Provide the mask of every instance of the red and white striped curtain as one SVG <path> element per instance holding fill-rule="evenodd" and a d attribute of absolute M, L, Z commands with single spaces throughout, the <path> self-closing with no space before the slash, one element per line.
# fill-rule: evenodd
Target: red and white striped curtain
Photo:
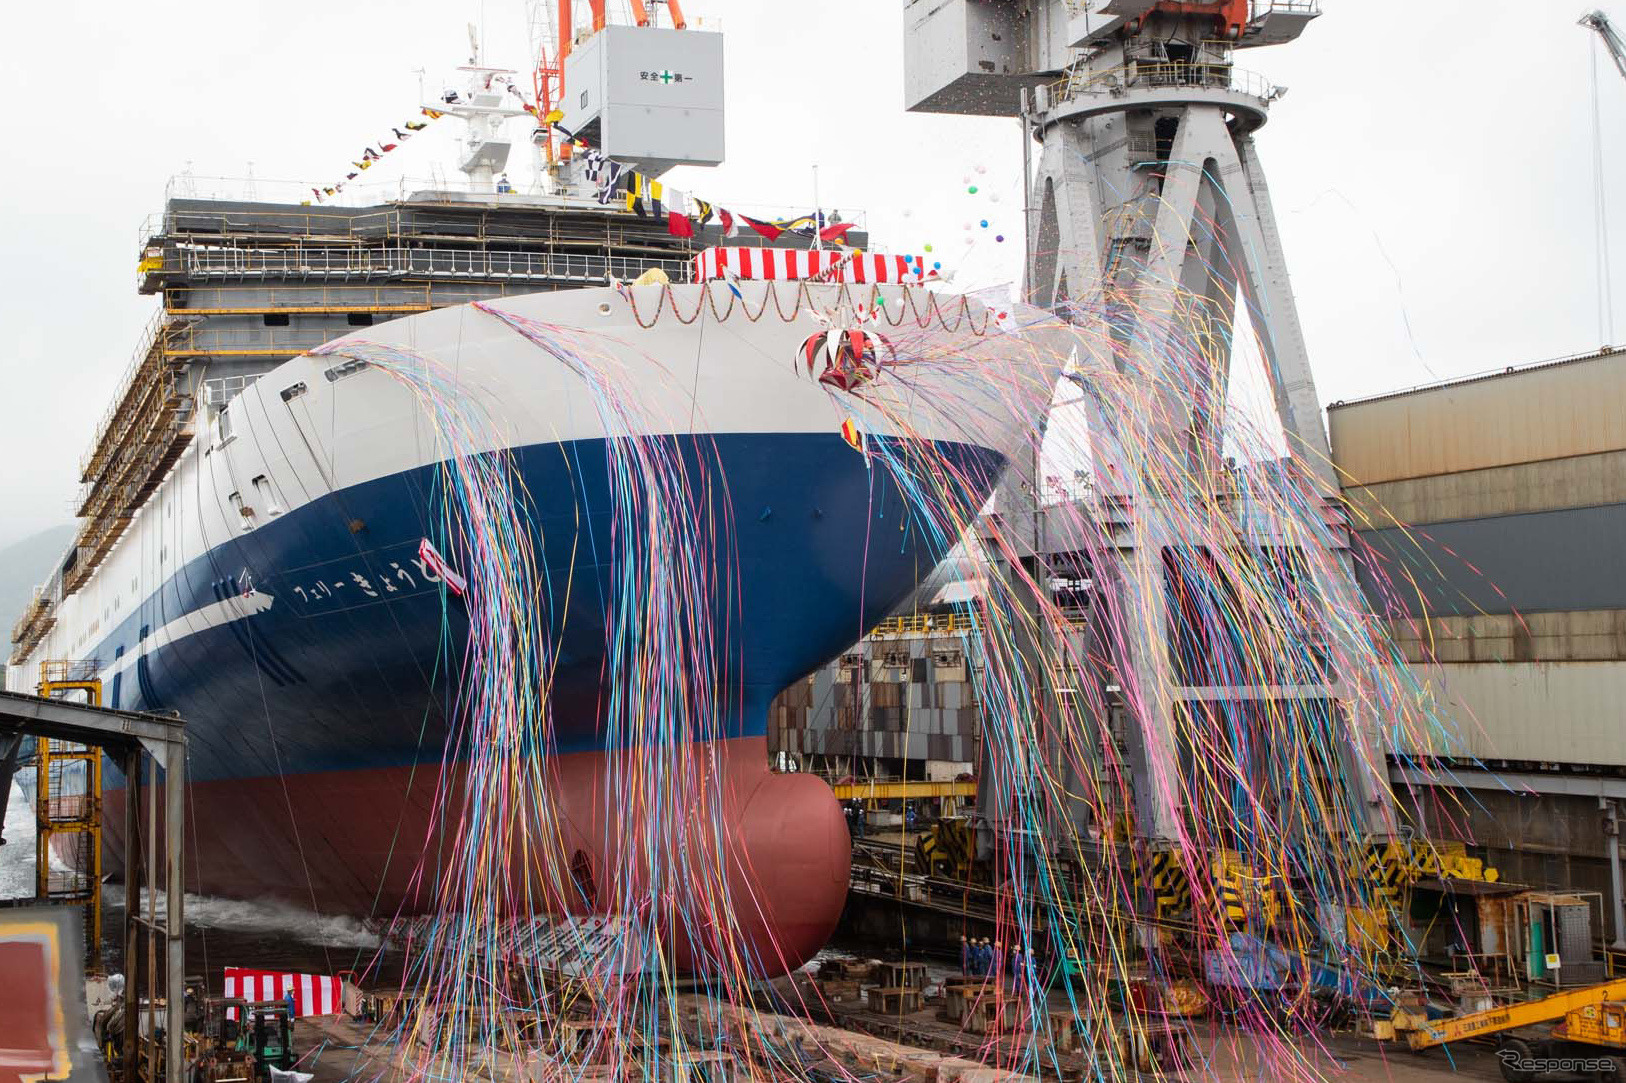
<path fill-rule="evenodd" d="M 925 270 L 925 261 L 918 256 L 907 260 L 901 256 L 858 253 L 835 250 L 810 250 L 751 247 L 718 247 L 705 250 L 694 257 L 694 274 L 697 281 L 713 280 L 732 275 L 743 280 L 794 280 L 815 279 L 864 283 L 918 282 L 936 277 L 938 272 Z"/>
<path fill-rule="evenodd" d="M 240 998 L 250 1002 L 283 1000 L 291 989 L 295 993 L 297 1014 L 301 1017 L 339 1014 L 342 1009 L 341 978 L 306 974 L 282 973 L 230 967 L 225 969 L 225 997 Z"/>

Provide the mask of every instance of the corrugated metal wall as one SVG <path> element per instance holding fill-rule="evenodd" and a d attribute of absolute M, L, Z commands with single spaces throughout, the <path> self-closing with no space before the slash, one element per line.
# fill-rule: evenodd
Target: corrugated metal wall
<path fill-rule="evenodd" d="M 1533 764 L 1626 765 L 1626 350 L 1612 352 L 1329 408 L 1333 460 L 1352 479 L 1345 491 L 1362 556 L 1361 583 L 1375 608 L 1412 619 L 1392 621 L 1391 630 L 1418 677 L 1436 694 L 1441 715 L 1458 729 L 1457 739 L 1411 752 Z"/>
<path fill-rule="evenodd" d="M 1369 484 L 1581 455 L 1626 448 L 1626 350 L 1608 354 L 1329 408 L 1329 422 L 1335 462 L 1359 483 Z"/>
<path fill-rule="evenodd" d="M 1505 662 L 1626 661 L 1626 608 L 1605 610 L 1518 614 L 1479 614 L 1468 616 L 1441 616 L 1415 621 L 1400 620 L 1389 622 L 1390 635 L 1408 662 Z"/>
<path fill-rule="evenodd" d="M 1388 526 L 1395 522 L 1414 525 L 1626 502 L 1626 450 L 1610 452 L 1363 486 L 1349 486 L 1343 491 L 1351 510 L 1351 524 L 1359 529 Z"/>
<path fill-rule="evenodd" d="M 1364 547 L 1361 585 L 1374 605 L 1413 614 L 1449 615 L 1626 608 L 1626 503 L 1435 523 L 1413 530 L 1399 528 L 1359 532 L 1359 543 Z M 1387 598 L 1378 584 L 1378 577 L 1387 582 Z"/>
<path fill-rule="evenodd" d="M 1549 663 L 1451 664 L 1418 669 L 1417 676 L 1428 682 L 1446 716 L 1455 719 L 1459 732 L 1453 740 L 1435 740 L 1430 747 L 1411 750 L 1419 754 L 1549 763 L 1620 765 L 1625 751 L 1622 692 L 1626 689 L 1626 661 Z"/>

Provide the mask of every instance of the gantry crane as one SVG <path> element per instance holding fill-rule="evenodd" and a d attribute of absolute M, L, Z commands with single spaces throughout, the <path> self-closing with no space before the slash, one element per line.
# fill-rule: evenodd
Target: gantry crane
<path fill-rule="evenodd" d="M 1605 13 L 1600 10 L 1595 10 L 1582 16 L 1578 23 L 1596 32 L 1623 78 L 1626 78 L 1626 44 Z"/>
<path fill-rule="evenodd" d="M 905 102 L 914 111 L 1020 117 L 1037 160 L 1027 214 L 1027 297 L 1040 306 L 1102 293 L 1144 325 L 1114 327 L 1112 344 L 1081 363 L 1107 372 L 1133 364 L 1158 386 L 1190 388 L 1189 399 L 1162 407 L 1150 436 L 1164 461 L 1188 463 L 1189 486 L 1155 492 L 1120 450 L 1114 415 L 1085 401 L 1098 496 L 1128 513 L 1107 561 L 1085 554 L 1135 630 L 1125 635 L 1102 683 L 1141 689 L 1127 733 L 1136 833 L 1161 843 L 1180 838 L 1190 797 L 1178 773 L 1153 770 L 1151 750 L 1179 748 L 1186 719 L 1234 718 L 1269 702 L 1294 711 L 1334 710 L 1353 737 L 1323 769 L 1354 781 L 1361 833 L 1380 839 L 1395 834 L 1396 812 L 1386 772 L 1383 730 L 1355 673 L 1288 691 L 1255 674 L 1244 683 L 1204 685 L 1179 679 L 1164 608 L 1165 557 L 1195 543 L 1186 526 L 1210 515 L 1216 479 L 1225 477 L 1223 435 L 1233 342 L 1228 332 L 1246 313 L 1258 342 L 1286 442 L 1320 490 L 1327 531 L 1309 543 L 1338 550 L 1314 565 L 1328 570 L 1320 587 L 1334 612 L 1362 612 L 1331 453 L 1265 174 L 1253 137 L 1285 90 L 1238 67 L 1237 52 L 1292 42 L 1321 14 L 1316 0 L 1048 0 L 974 6 L 906 0 Z M 1184 303 L 1198 306 L 1209 329 L 1194 350 L 1209 362 L 1202 380 L 1174 375 L 1159 344 L 1170 336 L 1165 315 Z M 1037 555 L 1043 515 L 1033 512 L 1037 482 L 1013 468 L 995 501 L 995 514 L 1022 532 L 1018 545 Z M 1242 518 L 1235 518 L 1236 538 L 1262 554 L 1275 544 Z M 997 799 L 991 785 L 978 793 L 984 809 Z"/>
<path fill-rule="evenodd" d="M 571 52 L 575 39 L 574 0 L 532 0 L 528 13 L 532 40 L 538 49 L 538 59 L 533 79 L 539 117 L 546 117 L 564 103 L 565 60 Z M 628 0 L 634 25 L 642 27 L 654 26 L 653 9 L 656 4 L 664 2 L 673 27 L 680 30 L 688 28 L 679 0 Z M 551 126 L 544 124 L 539 128 L 539 139 L 547 166 L 551 167 L 556 160 L 569 160 L 569 147 L 555 147 Z M 607 0 L 588 0 L 592 32 L 603 30 L 607 24 Z"/>

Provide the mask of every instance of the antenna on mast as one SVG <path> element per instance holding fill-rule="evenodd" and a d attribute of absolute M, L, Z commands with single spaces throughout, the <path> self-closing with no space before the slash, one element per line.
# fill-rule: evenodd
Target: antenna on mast
<path fill-rule="evenodd" d="M 511 146 L 503 128 L 510 119 L 527 114 L 528 110 L 513 78 L 517 73 L 511 69 L 489 67 L 481 64 L 476 28 L 470 23 L 471 63 L 458 69 L 469 74 L 469 81 L 464 91 L 448 88 L 431 108 L 439 112 L 455 116 L 466 123 L 465 156 L 459 167 L 477 189 L 493 190 L 498 173 L 505 169 Z"/>

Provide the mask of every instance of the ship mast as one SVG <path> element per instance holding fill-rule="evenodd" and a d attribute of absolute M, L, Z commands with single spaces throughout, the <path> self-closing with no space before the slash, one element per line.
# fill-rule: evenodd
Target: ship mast
<path fill-rule="evenodd" d="M 426 104 L 427 108 L 459 118 L 465 122 L 464 153 L 458 167 L 468 178 L 472 189 L 478 191 L 496 191 L 496 177 L 505 170 L 512 144 L 503 131 L 508 120 L 527 113 L 513 76 L 518 73 L 513 69 L 488 67 L 482 64 L 476 28 L 470 23 L 470 61 L 457 69 L 468 74 L 465 90 L 445 89 L 439 102 Z"/>

